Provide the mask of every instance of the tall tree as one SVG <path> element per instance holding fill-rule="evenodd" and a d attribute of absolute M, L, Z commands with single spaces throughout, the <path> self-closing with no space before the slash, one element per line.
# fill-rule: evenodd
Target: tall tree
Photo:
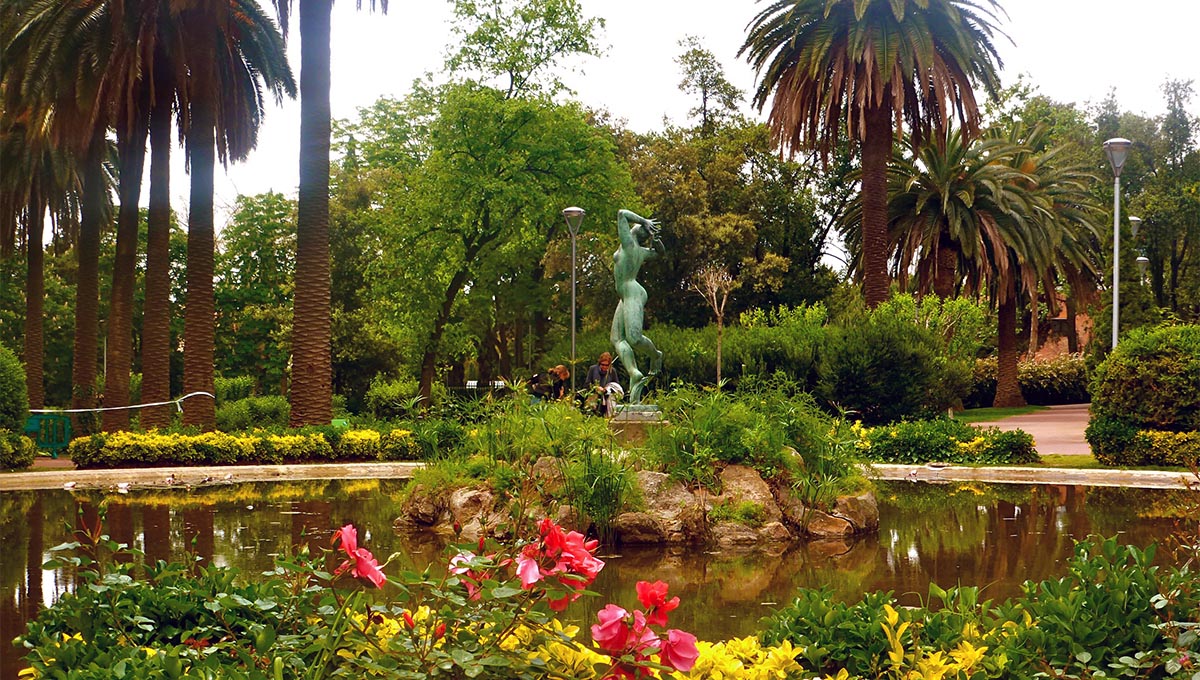
<path fill-rule="evenodd" d="M 188 226 L 188 285 L 185 318 L 184 391 L 189 392 L 213 392 L 214 345 L 215 341 L 213 185 L 215 165 L 218 158 L 224 162 L 244 158 L 254 146 L 264 110 L 262 87 L 270 89 L 277 101 L 296 90 L 278 30 L 253 0 L 210 0 L 181 11 L 181 21 L 193 38 L 183 59 L 189 70 L 187 130 L 187 148 L 191 178 Z M 185 406 L 184 423 L 212 428 L 215 424 L 215 406 L 212 399 L 194 399 Z"/>
<path fill-rule="evenodd" d="M 298 0 L 301 41 L 300 97 L 301 111 L 297 235 L 297 271 L 293 318 L 293 355 L 290 422 L 294 426 L 329 423 L 332 417 L 331 315 L 329 233 L 329 202 L 331 111 L 330 102 L 331 65 L 330 29 L 333 0 Z M 292 0 L 273 0 L 285 37 L 288 32 Z M 386 13 L 389 0 L 379 0 L 379 8 Z M 357 0 L 357 7 L 361 9 L 363 0 Z M 376 2 L 371 0 L 370 7 L 374 10 Z"/>
<path fill-rule="evenodd" d="M 826 160 L 837 147 L 844 123 L 849 141 L 861 149 L 863 209 L 862 246 L 859 265 L 867 303 L 873 308 L 888 297 L 886 172 L 896 124 L 908 124 L 913 142 L 919 146 L 932 130 L 942 129 L 955 116 L 968 136 L 978 133 L 980 115 L 972 87 L 979 82 L 994 96 L 999 80 L 997 73 L 1000 60 L 992 41 L 999 4 L 994 0 L 775 0 L 755 16 L 742 50 L 760 75 L 753 103 L 761 110 L 771 100 L 768 121 L 777 142 L 794 154 L 801 148 L 816 148 Z"/>

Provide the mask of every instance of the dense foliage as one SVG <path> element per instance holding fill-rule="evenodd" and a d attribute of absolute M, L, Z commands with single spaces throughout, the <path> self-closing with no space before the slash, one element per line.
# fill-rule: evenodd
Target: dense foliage
<path fill-rule="evenodd" d="M 1089 391 L 1090 373 L 1085 355 L 1079 354 L 1067 354 L 1050 359 L 1028 359 L 1018 362 L 1018 384 L 1027 403 L 1035 405 L 1051 405 L 1085 403 L 1091 400 Z M 997 362 L 993 356 L 975 361 L 972 387 L 963 401 L 965 408 L 991 407 L 995 394 Z"/>
<path fill-rule="evenodd" d="M 1097 367 L 1092 384 L 1092 409 L 1095 416 L 1117 418 L 1141 428 L 1177 431 L 1200 431 L 1200 326 L 1182 325 L 1134 330 L 1122 339 L 1117 348 Z"/>
<path fill-rule="evenodd" d="M 996 428 L 981 429 L 950 418 L 941 418 L 932 420 L 903 422 L 872 428 L 865 432 L 859 443 L 859 451 L 866 460 L 887 463 L 916 464 L 935 462 L 961 464 L 1022 464 L 1037 463 L 1040 459 L 1035 449 L 1032 436 L 1020 430 L 1002 431 Z"/>
<path fill-rule="evenodd" d="M 0 469 L 13 469 L 17 470 L 27 468 L 33 463 L 37 453 L 37 448 L 34 441 L 16 432 L 12 432 L 0 429 Z"/>
<path fill-rule="evenodd" d="M 798 658 L 807 672 L 842 678 L 915 677 L 1019 678 L 1040 677 L 1103 677 L 1107 676 L 1193 678 L 1192 657 L 1200 648 L 1197 635 L 1200 588 L 1193 565 L 1187 562 L 1169 567 L 1154 566 L 1155 547 L 1144 550 L 1118 544 L 1115 539 L 1094 539 L 1078 543 L 1066 577 L 1024 584 L 1022 596 L 999 603 L 980 599 L 980 590 L 974 586 L 944 590 L 932 585 L 926 607 L 896 608 L 891 593 L 868 593 L 856 604 L 834 602 L 822 591 L 806 591 L 772 616 L 762 636 L 765 643 L 791 642 L 801 652 Z"/>
<path fill-rule="evenodd" d="M 15 354 L 0 344 L 0 430 L 9 430 L 15 432 L 23 431 L 29 408 L 23 367 Z"/>

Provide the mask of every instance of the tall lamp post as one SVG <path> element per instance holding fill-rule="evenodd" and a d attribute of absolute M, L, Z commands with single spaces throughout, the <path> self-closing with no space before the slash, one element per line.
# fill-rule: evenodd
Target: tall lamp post
<path fill-rule="evenodd" d="M 1112 288 L 1113 292 L 1112 313 L 1112 349 L 1117 348 L 1119 327 L 1119 235 L 1120 193 L 1120 175 L 1132 144 L 1130 140 L 1122 138 L 1113 138 L 1104 142 L 1103 147 L 1112 168 L 1114 177 L 1114 210 L 1113 233 L 1113 277 Z"/>
<path fill-rule="evenodd" d="M 585 209 L 573 206 L 563 209 L 562 213 L 568 227 L 571 238 L 571 367 L 570 375 L 572 400 L 575 398 L 576 364 L 576 245 L 578 232 L 585 214 Z"/>

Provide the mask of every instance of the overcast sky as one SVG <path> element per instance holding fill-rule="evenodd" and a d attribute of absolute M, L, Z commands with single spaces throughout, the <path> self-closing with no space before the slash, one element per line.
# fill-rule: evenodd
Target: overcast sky
<path fill-rule="evenodd" d="M 1044 95 L 1063 102 L 1099 103 L 1113 87 L 1122 109 L 1154 117 L 1166 111 L 1160 85 L 1167 79 L 1192 80 L 1200 91 L 1200 0 L 1000 0 L 1008 18 L 1001 17 L 1000 26 L 1013 42 L 1001 38 L 996 42 L 1004 63 L 1003 82 L 1008 86 L 1023 72 Z M 586 13 L 607 20 L 601 41 L 609 47 L 604 57 L 579 61 L 583 72 L 566 78 L 579 100 L 590 106 L 605 108 L 639 132 L 660 129 L 664 117 L 681 124 L 693 104 L 678 90 L 680 39 L 694 35 L 722 61 L 729 79 L 748 93 L 754 88 L 755 74 L 736 54 L 745 35 L 745 28 L 761 4 L 748 0 L 581 0 Z M 391 1 L 389 15 L 356 10 L 353 0 L 342 0 L 334 5 L 332 110 L 335 118 L 353 118 L 357 109 L 383 96 L 404 97 L 416 77 L 440 69 L 449 37 L 450 2 L 442 0 Z M 237 196 L 275 190 L 294 197 L 298 173 L 299 103 L 270 108 L 257 150 L 245 162 L 216 173 L 218 230 Z M 177 210 L 186 214 L 188 188 L 180 152 L 171 191 Z M 293 25 L 288 52 L 299 77 L 298 25 Z M 1191 101 L 1191 113 L 1200 116 L 1200 93 Z"/>

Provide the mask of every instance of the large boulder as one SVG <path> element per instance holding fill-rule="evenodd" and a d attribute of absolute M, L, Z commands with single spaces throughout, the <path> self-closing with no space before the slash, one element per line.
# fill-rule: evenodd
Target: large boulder
<path fill-rule="evenodd" d="M 769 486 L 757 471 L 750 467 L 739 465 L 730 465 L 721 471 L 720 478 L 722 493 L 714 500 L 718 503 L 726 502 L 735 504 L 752 503 L 764 509 L 764 522 L 778 522 L 782 517 L 782 513 Z"/>

